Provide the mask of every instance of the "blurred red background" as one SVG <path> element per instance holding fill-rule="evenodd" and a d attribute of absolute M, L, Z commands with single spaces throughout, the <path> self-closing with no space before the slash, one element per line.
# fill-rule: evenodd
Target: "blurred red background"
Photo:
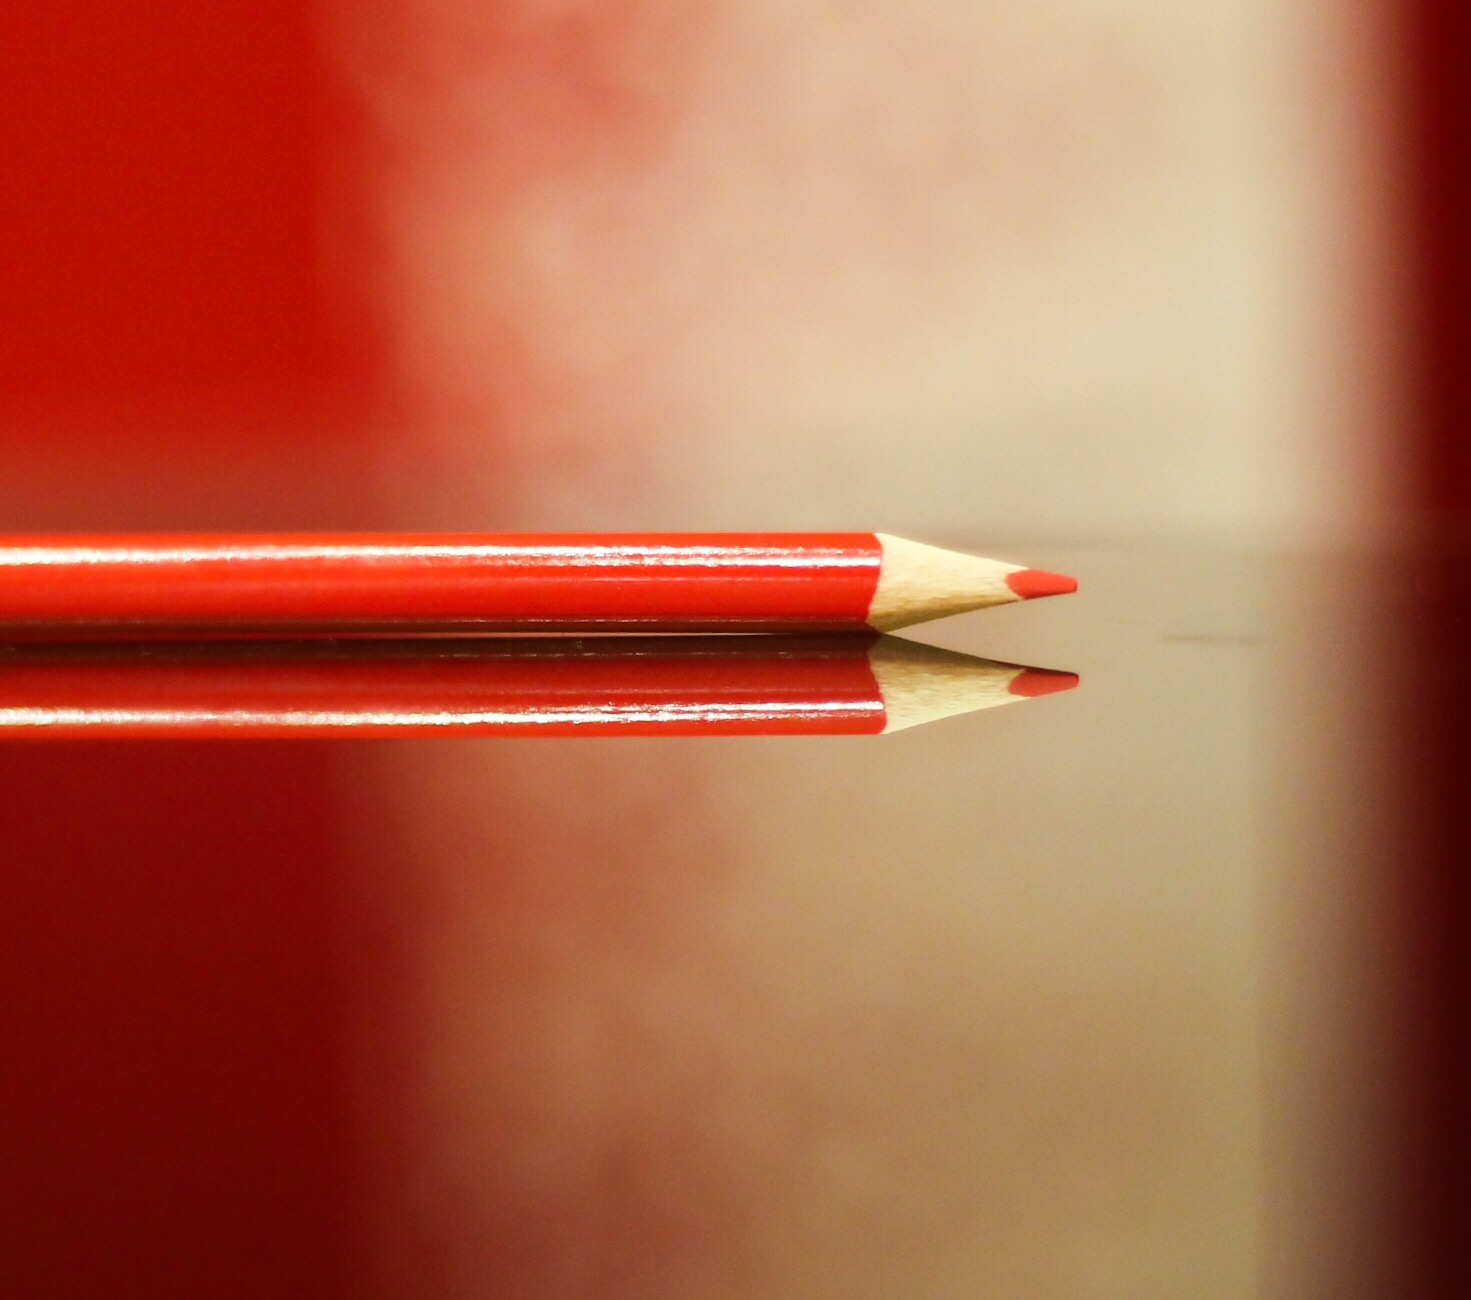
<path fill-rule="evenodd" d="M 316 8 L 289 0 L 222 5 L 63 0 L 9 8 L 0 88 L 0 505 L 7 531 L 361 525 L 370 515 L 356 448 L 385 389 L 379 277 L 364 203 L 361 123 L 324 53 Z M 0 1287 L 7 1295 L 326 1296 L 344 1292 L 346 1164 L 340 1042 L 345 1015 L 345 929 L 327 748 L 78 747 L 45 753 L 0 746 L 0 819 L 6 902 L 0 912 L 0 1025 L 8 1063 L 0 1088 Z"/>
<path fill-rule="evenodd" d="M 315 9 L 295 2 L 253 3 L 214 13 L 168 2 L 132 12 L 89 0 L 19 7 L 8 23 L 7 73 L 0 91 L 0 140 L 6 161 L 0 225 L 4 232 L 6 309 L 0 329 L 0 375 L 8 432 L 84 442 L 93 456 L 122 458 L 114 444 L 168 443 L 174 455 L 210 456 L 210 441 L 299 442 L 369 405 L 385 357 L 375 315 L 381 310 L 362 187 L 362 129 L 350 97 L 327 64 Z"/>
<path fill-rule="evenodd" d="M 1419 0 L 1405 7 L 1409 68 L 1406 101 L 1406 140 L 1412 165 L 1404 233 L 1411 284 L 1411 418 L 1402 433 L 1414 451 L 1411 514 L 1425 603 L 1414 634 L 1419 672 L 1401 740 L 1403 785 L 1392 791 L 1398 802 L 1404 906 L 1402 926 L 1406 974 L 1403 1001 L 1405 1092 L 1401 1113 L 1409 1188 L 1399 1217 L 1406 1294 L 1464 1295 L 1471 1286 L 1471 991 L 1471 645 L 1471 10 L 1448 0 Z"/>

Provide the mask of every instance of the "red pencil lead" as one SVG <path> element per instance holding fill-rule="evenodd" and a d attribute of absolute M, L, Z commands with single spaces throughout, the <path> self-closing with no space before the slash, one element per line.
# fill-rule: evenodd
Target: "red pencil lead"
<path fill-rule="evenodd" d="M 1076 592 L 1077 580 L 1068 576 L 1035 569 L 1025 568 L 1009 574 L 1005 582 L 1017 596 L 1023 599 L 1032 599 Z"/>
<path fill-rule="evenodd" d="M 1078 676 L 1072 672 L 1031 668 L 1025 668 L 1009 683 L 1009 691 L 1014 695 L 1030 698 L 1073 689 L 1079 682 Z"/>

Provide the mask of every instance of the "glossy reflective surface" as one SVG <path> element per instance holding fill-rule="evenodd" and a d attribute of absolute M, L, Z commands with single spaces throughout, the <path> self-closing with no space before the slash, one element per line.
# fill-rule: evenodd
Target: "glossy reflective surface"
<path fill-rule="evenodd" d="M 5 1259 L 11 1274 L 73 1295 L 124 1284 L 153 1295 L 893 1296 L 1306 1294 L 1394 1266 L 1398 1057 L 1404 912 L 1394 872 L 1395 725 L 1404 686 L 1372 560 L 1247 554 L 1182 544 L 1047 551 L 1037 561 L 1080 574 L 1079 596 L 935 624 L 933 640 L 975 654 L 1077 667 L 1083 683 L 1069 695 L 875 738 L 0 746 L 8 901 L 0 944 L 0 998 L 9 1056 L 0 1096 L 7 1124 Z"/>

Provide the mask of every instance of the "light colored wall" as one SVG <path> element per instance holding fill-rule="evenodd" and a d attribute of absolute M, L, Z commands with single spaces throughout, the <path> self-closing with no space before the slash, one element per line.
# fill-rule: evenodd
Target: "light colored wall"
<path fill-rule="evenodd" d="M 1340 5 L 1254 0 L 1049 0 L 1048 4 L 786 0 L 472 5 L 461 0 L 405 0 L 378 29 L 343 31 L 342 61 L 368 94 L 381 129 L 380 188 L 408 407 L 382 467 L 392 497 L 427 523 L 523 526 L 878 526 L 942 538 L 1079 537 L 1173 530 L 1313 538 L 1373 531 L 1388 495 L 1394 366 L 1385 250 L 1395 182 L 1383 146 L 1390 61 L 1378 46 L 1379 0 Z"/>

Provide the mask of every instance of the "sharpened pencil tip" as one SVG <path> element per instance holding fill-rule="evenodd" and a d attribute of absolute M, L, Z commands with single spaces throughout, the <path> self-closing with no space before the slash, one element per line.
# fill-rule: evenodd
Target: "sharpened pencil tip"
<path fill-rule="evenodd" d="M 1079 679 L 1076 674 L 1066 671 L 1026 668 L 1011 681 L 1008 688 L 1011 694 L 1030 698 L 1070 690 L 1077 686 Z"/>
<path fill-rule="evenodd" d="M 1005 581 L 1012 591 L 1023 600 L 1076 592 L 1077 581 L 1069 576 L 1028 568 L 1007 574 Z"/>

